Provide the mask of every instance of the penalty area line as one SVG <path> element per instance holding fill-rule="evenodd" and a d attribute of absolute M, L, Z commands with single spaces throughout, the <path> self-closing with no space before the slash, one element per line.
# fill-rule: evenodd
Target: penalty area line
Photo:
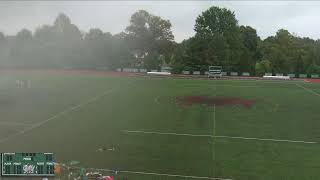
<path fill-rule="evenodd" d="M 169 135 L 180 136 L 199 137 L 218 138 L 232 139 L 251 140 L 262 141 L 281 142 L 297 143 L 310 144 L 317 144 L 320 142 L 310 141 L 294 140 L 284 139 L 280 139 L 262 138 L 246 137 L 234 136 L 230 136 L 216 135 L 212 135 L 194 134 L 174 133 L 168 132 L 164 132 L 146 131 L 138 131 L 122 130 L 122 132 L 127 133 L 145 134 L 162 135 Z"/>

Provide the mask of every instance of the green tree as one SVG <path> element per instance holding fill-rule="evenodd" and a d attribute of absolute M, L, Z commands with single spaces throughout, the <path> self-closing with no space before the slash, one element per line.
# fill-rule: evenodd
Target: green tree
<path fill-rule="evenodd" d="M 53 27 L 54 28 L 54 32 L 56 32 L 58 38 L 68 38 L 63 40 L 69 42 L 73 40 L 80 40 L 82 37 L 82 35 L 80 31 L 76 25 L 72 24 L 70 19 L 69 18 L 69 17 L 62 13 L 60 13 L 55 20 Z"/>
<path fill-rule="evenodd" d="M 153 64 L 152 68 L 156 68 L 160 65 L 156 57 L 155 60 L 154 57 L 161 55 L 167 58 L 171 57 L 171 53 L 173 42 L 174 37 L 171 30 L 171 24 L 169 20 L 165 20 L 157 16 L 150 14 L 147 11 L 141 10 L 132 15 L 130 21 L 130 25 L 127 27 L 125 32 L 127 33 L 126 38 L 134 55 L 136 58 L 136 65 L 144 66 L 146 60 L 148 59 L 148 64 Z M 146 57 L 149 56 L 154 58 L 152 59 Z M 154 64 L 149 62 L 154 60 Z"/>
<path fill-rule="evenodd" d="M 275 36 L 267 37 L 263 42 L 261 50 L 263 55 L 263 59 L 269 59 L 272 65 L 272 72 L 293 73 L 304 73 L 306 70 L 306 59 L 307 53 L 310 49 L 300 37 L 296 37 L 291 34 L 286 30 L 280 29 Z"/>
<path fill-rule="evenodd" d="M 272 69 L 271 64 L 271 62 L 267 60 L 263 60 L 261 61 L 256 63 L 255 68 L 255 69 L 257 75 L 262 75 L 266 73 L 270 73 Z"/>
<path fill-rule="evenodd" d="M 32 43 L 33 38 L 32 33 L 30 30 L 26 29 L 23 29 L 17 33 L 16 36 L 11 39 L 10 44 L 10 52 L 9 56 L 10 62 L 8 65 L 10 66 L 25 67 L 29 67 L 30 65 L 30 60 L 32 60 L 33 52 L 33 41 Z"/>
<path fill-rule="evenodd" d="M 124 33 L 120 33 L 115 35 L 112 37 L 112 48 L 111 53 L 112 51 L 111 58 L 111 68 L 115 69 L 116 68 L 120 68 L 133 66 L 134 60 L 133 62 L 134 56 L 133 58 L 131 51 L 130 53 L 130 48 L 126 40 L 125 41 L 126 36 Z"/>
<path fill-rule="evenodd" d="M 82 45 L 82 35 L 80 31 L 76 25 L 72 24 L 69 18 L 64 14 L 59 14 L 54 23 L 53 27 L 56 33 L 57 39 L 57 43 L 59 46 L 57 50 L 61 52 L 61 56 L 58 59 L 59 66 L 63 66 L 75 68 L 80 67 L 82 67 L 82 53 L 81 49 Z"/>
<path fill-rule="evenodd" d="M 200 49 L 203 52 L 199 53 L 203 56 L 197 59 L 206 59 L 207 63 L 212 63 L 224 66 L 225 69 L 230 70 L 239 70 L 238 66 L 240 62 L 242 47 L 241 36 L 240 31 L 237 20 L 234 13 L 227 9 L 213 6 L 207 10 L 202 13 L 196 20 L 195 29 L 196 33 L 195 38 L 201 39 L 201 40 L 205 47 Z"/>
<path fill-rule="evenodd" d="M 18 41 L 23 42 L 27 42 L 32 40 L 32 32 L 30 30 L 26 29 L 23 29 L 17 33 L 16 38 Z"/>
<path fill-rule="evenodd" d="M 130 53 L 130 48 L 125 38 L 126 38 L 126 35 L 123 33 L 118 33 L 120 34 L 115 34 L 112 38 L 112 50 L 111 65 L 109 65 L 113 68 L 116 68 L 129 67 L 133 65 L 134 61 L 133 62 L 134 56 L 133 58 L 131 51 Z"/>
<path fill-rule="evenodd" d="M 7 40 L 5 36 L 1 31 L 0 34 L 0 67 L 4 67 L 8 60 L 8 54 L 9 52 Z"/>
<path fill-rule="evenodd" d="M 260 58 L 258 50 L 258 43 L 260 40 L 260 38 L 258 37 L 255 29 L 249 26 L 240 26 L 241 38 L 243 45 L 242 53 L 241 54 L 241 58 L 239 66 L 240 71 L 245 72 L 245 71 L 248 72 L 254 73 L 255 69 L 255 65 L 256 63 L 259 59 Z"/>
<path fill-rule="evenodd" d="M 112 39 L 111 41 L 112 35 L 109 33 L 105 33 L 99 29 L 90 29 L 88 33 L 85 35 L 84 42 L 84 57 L 85 57 L 84 61 L 87 65 L 85 66 L 92 68 L 101 67 L 107 68 L 109 64 L 107 63 L 110 61 L 111 51 L 111 47 Z"/>
<path fill-rule="evenodd" d="M 1 42 L 5 40 L 5 36 L 1 31 L 0 33 L 0 40 Z"/>

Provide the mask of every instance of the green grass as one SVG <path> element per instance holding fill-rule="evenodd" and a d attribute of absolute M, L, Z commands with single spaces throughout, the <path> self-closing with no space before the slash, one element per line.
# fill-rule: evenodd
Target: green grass
<path fill-rule="evenodd" d="M 242 180 L 259 180 L 282 179 L 298 180 L 303 179 L 315 179 L 319 178 L 320 144 L 312 144 L 219 138 L 130 133 L 124 133 L 123 130 L 134 130 L 191 134 L 200 134 L 226 136 L 295 140 L 320 142 L 320 117 L 318 111 L 320 103 L 320 97 L 315 95 L 296 85 L 297 83 L 320 94 L 320 84 L 310 84 L 302 82 L 219 80 L 220 81 L 185 79 L 141 77 L 113 77 L 83 74 L 8 73 L 0 75 L 0 151 L 55 152 L 57 162 L 80 161 L 83 167 L 111 169 L 184 175 L 227 178 Z M 240 106 L 217 106 L 215 113 L 215 132 L 213 132 L 213 108 L 204 106 L 181 107 L 175 104 L 175 96 L 197 95 L 239 97 L 256 100 L 256 104 L 250 109 Z M 120 172 L 119 179 L 128 176 L 128 180 L 167 179 L 172 180 L 193 178 L 184 178 L 124 173 Z M 31 81 L 31 88 L 16 88 L 15 79 L 27 79 Z M 95 152 L 100 147 L 115 147 L 116 151 Z M 39 124 L 63 111 L 65 112 L 31 130 L 32 125 Z M 80 104 L 81 107 L 71 110 L 69 108 Z M 18 133 L 27 129 L 26 133 Z"/>

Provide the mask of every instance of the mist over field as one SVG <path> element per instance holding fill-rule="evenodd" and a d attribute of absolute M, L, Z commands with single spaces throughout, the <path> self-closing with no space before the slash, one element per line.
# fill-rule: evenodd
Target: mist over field
<path fill-rule="evenodd" d="M 301 28 L 300 22 L 309 23 L 316 14 L 318 6 L 317 2 L 304 3 L 300 2 L 215 2 L 206 1 L 198 2 L 87 2 L 64 2 L 1 2 L 1 15 L 10 17 L 3 19 L 3 24 L 0 28 L 0 68 L 32 68 L 87 69 L 114 70 L 118 68 L 143 68 L 149 70 L 164 67 L 170 67 L 173 73 L 180 73 L 185 70 L 205 72 L 211 64 L 222 66 L 225 71 L 248 72 L 253 75 L 260 75 L 267 72 L 276 73 L 302 73 L 315 74 L 320 73 L 320 45 L 314 32 L 317 27 Z M 93 10 L 97 12 L 96 16 L 92 15 Z M 10 16 L 9 12 L 18 12 Z M 292 25 L 293 19 L 297 22 Z"/>

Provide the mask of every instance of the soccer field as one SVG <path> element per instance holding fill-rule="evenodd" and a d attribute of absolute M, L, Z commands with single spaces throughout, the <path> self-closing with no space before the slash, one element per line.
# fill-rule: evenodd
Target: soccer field
<path fill-rule="evenodd" d="M 95 169 L 101 171 L 118 170 L 118 179 L 137 180 L 162 179 L 170 180 L 187 179 L 221 179 L 254 180 L 287 179 L 294 180 L 309 179 L 318 179 L 320 164 L 320 112 L 320 85 L 299 81 L 217 80 L 145 77 L 123 77 L 84 73 L 9 72 L 0 74 L 0 152 L 54 152 L 58 163 L 67 163 L 73 160 L 81 162 L 78 166 Z M 177 97 L 201 97 L 206 97 L 204 104 L 182 104 L 177 102 Z M 238 100 L 227 103 L 207 103 L 214 98 L 233 98 Z M 30 81 L 30 88 L 17 88 L 15 81 L 25 79 Z M 252 106 L 242 105 L 239 99 L 253 102 Z"/>

